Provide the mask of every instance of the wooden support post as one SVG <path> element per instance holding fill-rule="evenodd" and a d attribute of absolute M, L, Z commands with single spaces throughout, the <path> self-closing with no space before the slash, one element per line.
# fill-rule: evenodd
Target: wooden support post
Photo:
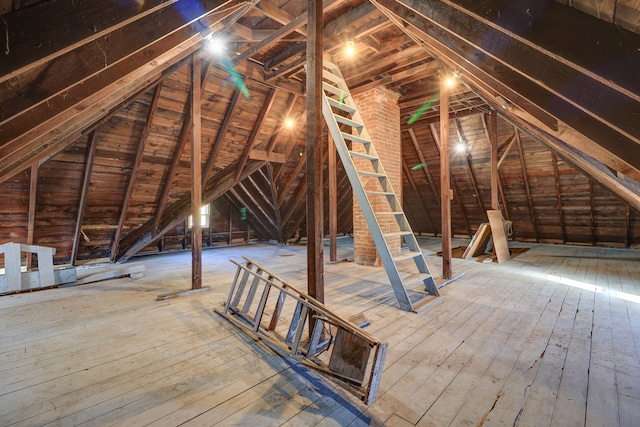
<path fill-rule="evenodd" d="M 452 278 L 452 270 L 451 259 L 452 255 L 451 240 L 451 192 L 449 160 L 449 90 L 443 75 L 440 79 L 440 162 L 441 199 L 442 261 L 442 278 L 448 280 Z"/>
<path fill-rule="evenodd" d="M 559 178 L 559 174 L 557 164 L 557 156 L 552 151 L 552 157 L 553 161 L 555 182 L 559 214 L 560 226 L 561 224 L 562 240 L 563 244 L 566 243 L 566 232 L 563 214 L 563 208 L 561 192 L 561 188 Z"/>
<path fill-rule="evenodd" d="M 337 261 L 337 180 L 337 150 L 331 135 L 328 135 L 328 142 L 327 146 L 328 154 L 328 176 L 329 198 L 329 219 L 330 261 L 334 262 Z"/>
<path fill-rule="evenodd" d="M 36 162 L 31 166 L 30 177 L 29 205 L 28 222 L 28 228 L 27 245 L 33 245 L 34 235 L 35 216 L 36 200 L 37 189 L 38 173 L 38 163 Z M 26 263 L 27 270 L 31 270 L 32 260 L 32 252 L 27 252 Z M 41 262 L 39 258 L 37 262 Z"/>
<path fill-rule="evenodd" d="M 322 201 L 323 193 L 322 166 L 322 101 L 323 35 L 323 0 L 308 0 L 307 71 L 306 85 L 307 99 L 306 106 L 307 116 L 307 133 L 306 138 L 307 160 L 307 243 L 308 289 L 309 294 L 320 302 L 324 302 L 323 247 L 323 205 Z"/>
<path fill-rule="evenodd" d="M 489 120 L 488 132 L 489 138 L 489 142 L 491 153 L 491 167 L 490 171 L 491 191 L 491 210 L 499 210 L 498 191 L 499 191 L 498 184 L 498 161 L 497 138 L 497 112 L 495 110 L 488 114 Z"/>
<path fill-rule="evenodd" d="M 195 54 L 192 59 L 191 74 L 190 106 L 191 110 L 191 168 L 192 178 L 191 199 L 192 217 L 193 221 L 192 230 L 192 289 L 200 289 L 202 286 L 202 232 L 200 211 L 202 202 L 201 143 L 201 58 Z"/>

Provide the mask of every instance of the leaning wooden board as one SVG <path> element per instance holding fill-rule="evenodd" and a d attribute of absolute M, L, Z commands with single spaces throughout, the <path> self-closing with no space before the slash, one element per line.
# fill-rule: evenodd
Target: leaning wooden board
<path fill-rule="evenodd" d="M 487 210 L 487 214 L 489 219 L 493 238 L 494 246 L 496 252 L 498 263 L 506 261 L 510 259 L 510 254 L 504 228 L 503 220 L 501 212 L 498 210 Z"/>

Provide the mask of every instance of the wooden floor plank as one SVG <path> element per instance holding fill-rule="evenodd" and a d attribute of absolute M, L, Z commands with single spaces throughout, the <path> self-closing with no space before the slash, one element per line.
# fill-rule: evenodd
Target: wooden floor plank
<path fill-rule="evenodd" d="M 483 264 L 475 259 L 453 259 L 454 272 L 465 275 L 441 289 L 442 300 L 420 314 L 399 311 L 384 270 L 343 262 L 326 265 L 326 304 L 345 317 L 362 313 L 371 323 L 365 330 L 390 344 L 378 400 L 369 407 L 332 381 L 273 355 L 212 311 L 222 307 L 236 269 L 227 259 L 241 260 L 244 254 L 301 288 L 305 286 L 305 247 L 261 244 L 209 250 L 203 253 L 203 284 L 211 286 L 213 291 L 162 302 L 155 301 L 156 295 L 190 288 L 190 253 L 181 253 L 137 258 L 146 268 L 146 276 L 138 279 L 125 278 L 74 287 L 0 297 L 0 417 L 0 425 L 110 425 L 127 426 L 226 425 L 345 426 L 474 425 L 635 426 L 640 418 L 640 304 L 632 298 L 640 292 L 640 251 L 510 242 L 510 246 L 530 249 L 507 262 Z M 439 238 L 418 237 L 431 270 L 440 268 Z M 352 258 L 352 240 L 341 239 L 341 258 Z"/>

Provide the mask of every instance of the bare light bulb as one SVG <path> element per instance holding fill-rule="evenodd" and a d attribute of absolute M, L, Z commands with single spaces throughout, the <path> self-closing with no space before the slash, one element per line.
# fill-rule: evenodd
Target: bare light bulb
<path fill-rule="evenodd" d="M 285 127 L 290 129 L 293 128 L 294 124 L 294 120 L 291 118 L 286 118 L 284 122 Z"/>
<path fill-rule="evenodd" d="M 350 40 L 346 42 L 345 54 L 348 56 L 353 56 L 355 53 L 355 44 L 353 40 Z"/>

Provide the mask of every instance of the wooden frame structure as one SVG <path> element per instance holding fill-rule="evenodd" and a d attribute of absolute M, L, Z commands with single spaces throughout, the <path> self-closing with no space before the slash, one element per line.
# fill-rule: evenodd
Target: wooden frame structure
<path fill-rule="evenodd" d="M 231 260 L 238 268 L 223 310 L 220 314 L 251 337 L 283 356 L 297 359 L 304 365 L 339 381 L 362 398 L 365 403 L 370 404 L 376 401 L 388 344 L 377 340 L 354 324 L 334 313 L 317 300 L 302 292 L 246 256 L 244 264 Z M 290 318 L 288 327 L 281 321 Z"/>

